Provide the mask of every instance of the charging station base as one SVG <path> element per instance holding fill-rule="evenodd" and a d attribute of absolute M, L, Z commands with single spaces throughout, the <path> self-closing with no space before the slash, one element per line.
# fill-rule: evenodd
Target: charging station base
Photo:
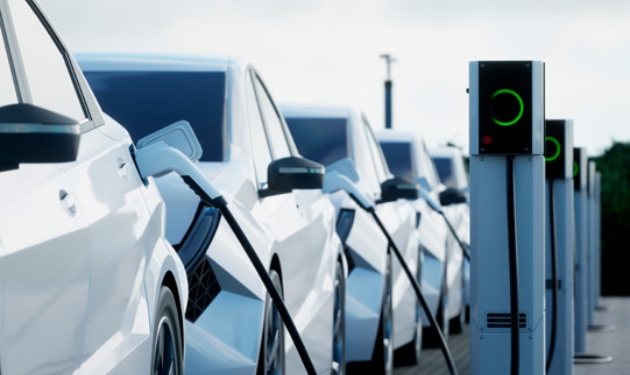
<path fill-rule="evenodd" d="M 603 364 L 610 363 L 614 360 L 612 356 L 605 356 L 592 354 L 582 353 L 575 353 L 573 363 L 577 365 L 582 364 Z"/>
<path fill-rule="evenodd" d="M 588 327 L 588 331 L 593 332 L 611 332 L 615 331 L 616 327 L 613 325 L 589 325 Z"/>

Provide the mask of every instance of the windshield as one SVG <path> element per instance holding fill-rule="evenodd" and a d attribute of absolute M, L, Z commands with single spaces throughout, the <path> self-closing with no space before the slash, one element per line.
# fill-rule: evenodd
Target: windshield
<path fill-rule="evenodd" d="M 344 158 L 349 158 L 347 130 L 347 120 L 344 118 L 290 118 L 284 117 L 293 138 L 299 153 L 305 158 L 319 163 L 325 166 Z"/>
<path fill-rule="evenodd" d="M 432 157 L 440 178 L 441 182 L 450 187 L 452 183 L 452 175 L 453 175 L 451 159 L 443 157 Z"/>
<path fill-rule="evenodd" d="M 224 122 L 226 87 L 226 77 L 224 72 L 199 72 L 129 71 L 89 72 L 84 73 L 104 112 L 116 120 L 128 130 L 134 142 L 155 131 L 180 120 L 186 120 L 191 124 L 201 144 L 203 151 L 202 161 L 222 161 L 226 146 L 226 134 Z"/>
<path fill-rule="evenodd" d="M 410 143 L 404 142 L 387 142 L 381 141 L 380 144 L 390 170 L 394 175 L 409 181 L 416 181 L 416 176 L 412 163 L 411 147 Z"/>

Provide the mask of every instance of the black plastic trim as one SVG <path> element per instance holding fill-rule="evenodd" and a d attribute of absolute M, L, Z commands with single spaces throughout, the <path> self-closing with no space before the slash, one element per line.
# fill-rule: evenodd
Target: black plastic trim
<path fill-rule="evenodd" d="M 221 215 L 217 208 L 209 207 L 201 201 L 195 213 L 195 218 L 189 227 L 181 242 L 173 247 L 177 252 L 188 274 L 194 271 L 205 254 L 219 226 Z"/>

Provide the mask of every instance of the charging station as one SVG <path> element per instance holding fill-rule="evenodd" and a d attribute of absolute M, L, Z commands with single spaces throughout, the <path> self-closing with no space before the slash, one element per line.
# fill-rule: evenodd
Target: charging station
<path fill-rule="evenodd" d="M 597 240 L 595 237 L 595 219 L 596 221 L 594 191 L 596 166 L 594 161 L 589 161 L 587 165 L 588 167 L 587 177 L 588 221 L 588 251 L 587 255 L 588 269 L 588 306 L 587 315 L 589 331 L 592 327 L 596 327 L 594 318 L 596 305 L 595 298 L 595 256 L 595 244 Z"/>
<path fill-rule="evenodd" d="M 575 283 L 574 326 L 575 333 L 574 338 L 574 348 L 576 354 L 586 353 L 586 334 L 588 323 L 588 262 L 587 258 L 588 244 L 587 190 L 587 153 L 585 148 L 574 148 L 573 176 L 574 182 L 574 199 L 576 254 Z"/>
<path fill-rule="evenodd" d="M 595 180 L 595 191 L 594 189 L 595 197 L 595 237 L 597 240 L 595 244 L 595 283 L 596 281 L 595 290 L 595 306 L 596 310 L 604 310 L 607 308 L 600 304 L 601 290 L 601 218 L 601 173 L 596 171 Z"/>
<path fill-rule="evenodd" d="M 573 325 L 574 229 L 573 162 L 573 120 L 547 120 L 545 128 L 546 222 L 546 336 L 546 375 L 566 375 L 573 374 Z"/>
<path fill-rule="evenodd" d="M 476 61 L 469 63 L 469 92 L 471 223 L 471 308 L 470 316 L 471 374 L 543 374 L 545 370 L 545 284 L 545 232 L 544 87 L 544 63 L 537 61 Z"/>

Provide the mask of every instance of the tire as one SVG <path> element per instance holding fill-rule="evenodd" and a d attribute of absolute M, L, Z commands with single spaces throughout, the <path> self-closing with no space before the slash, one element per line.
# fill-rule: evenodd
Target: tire
<path fill-rule="evenodd" d="M 391 261 L 388 255 L 386 270 L 385 285 L 380 320 L 371 360 L 367 362 L 359 362 L 351 363 L 347 366 L 349 374 L 393 375 L 393 344 L 391 339 L 393 319 Z"/>
<path fill-rule="evenodd" d="M 285 375 L 284 333 L 284 325 L 277 309 L 268 293 L 265 304 L 264 322 L 257 371 L 257 375 Z M 273 269 L 268 273 L 280 295 L 283 296 L 282 284 L 278 273 Z"/>
<path fill-rule="evenodd" d="M 395 351 L 394 362 L 395 366 L 412 366 L 419 363 L 422 348 L 423 336 L 422 307 L 416 297 L 415 314 L 416 329 L 412 341 L 406 344 Z M 421 257 L 419 252 L 417 265 L 416 279 L 420 285 L 421 282 Z"/>
<path fill-rule="evenodd" d="M 439 327 L 445 339 L 448 340 L 450 329 L 450 321 L 448 318 L 448 294 L 446 274 L 445 274 L 440 295 L 440 300 L 436 317 Z M 432 348 L 439 347 L 440 343 L 439 337 L 432 327 L 426 327 L 424 330 L 424 334 L 423 347 L 428 348 Z"/>
<path fill-rule="evenodd" d="M 334 297 L 333 320 L 333 337 L 332 348 L 333 352 L 332 361 L 331 375 L 346 375 L 346 347 L 345 324 L 345 280 L 341 264 L 338 263 L 337 266 L 334 284 Z"/>
<path fill-rule="evenodd" d="M 171 290 L 167 286 L 162 286 L 160 292 L 157 306 L 153 331 L 151 371 L 151 375 L 183 375 L 183 337 L 181 327 L 181 322 L 175 298 Z"/>

